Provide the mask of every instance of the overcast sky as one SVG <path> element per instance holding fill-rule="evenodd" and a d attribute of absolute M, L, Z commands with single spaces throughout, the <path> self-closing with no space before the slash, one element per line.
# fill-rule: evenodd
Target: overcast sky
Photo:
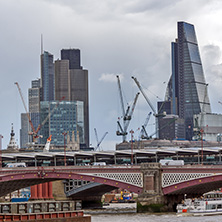
<path fill-rule="evenodd" d="M 43 34 L 44 44 L 44 50 L 53 54 L 55 60 L 60 58 L 60 50 L 64 48 L 79 48 L 81 52 L 81 61 L 83 68 L 89 70 L 90 126 L 90 140 L 92 145 L 96 146 L 94 130 L 96 128 L 100 139 L 107 130 L 108 134 L 102 144 L 103 150 L 114 149 L 115 144 L 121 142 L 122 138 L 116 136 L 117 126 L 116 122 L 121 113 L 116 75 L 120 75 L 125 103 L 131 103 L 138 90 L 130 76 L 134 75 L 140 81 L 152 103 L 156 108 L 156 102 L 163 99 L 167 83 L 171 74 L 171 56 L 170 45 L 177 35 L 177 21 L 184 21 L 194 24 L 199 45 L 206 81 L 209 85 L 208 91 L 213 112 L 221 114 L 222 106 L 217 102 L 222 100 L 222 62 L 221 58 L 222 42 L 222 1 L 216 0 L 109 0 L 0 0 L 0 25 L 1 29 L 0 42 L 0 71 L 1 75 L 0 88 L 0 99 L 1 103 L 0 116 L 0 132 L 3 136 L 3 148 L 6 148 L 10 138 L 11 123 L 13 123 L 16 135 L 16 140 L 19 145 L 20 114 L 25 111 L 17 89 L 14 82 L 19 82 L 21 88 L 27 104 L 28 89 L 31 85 L 31 81 L 40 77 L 41 34 Z M 140 96 L 129 129 L 133 129 L 138 138 L 138 129 L 145 121 L 147 114 L 151 111 L 141 94 Z M 154 130 L 151 119 L 147 129 L 151 134 Z"/>

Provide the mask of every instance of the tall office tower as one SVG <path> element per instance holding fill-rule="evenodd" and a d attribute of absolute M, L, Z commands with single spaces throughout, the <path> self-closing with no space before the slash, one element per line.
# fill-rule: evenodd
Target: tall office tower
<path fill-rule="evenodd" d="M 20 148 L 26 148 L 28 147 L 28 143 L 30 143 L 31 138 L 28 134 L 30 130 L 30 126 L 28 118 L 26 113 L 21 113 L 21 122 L 20 137 Z"/>
<path fill-rule="evenodd" d="M 29 110 L 31 121 L 35 130 L 37 129 L 40 123 L 40 104 L 41 94 L 42 88 L 40 87 L 41 85 L 41 80 L 39 79 L 32 81 L 32 87 L 28 89 L 29 108 Z M 30 131 L 32 130 L 30 126 Z M 38 140 L 39 142 L 39 139 Z"/>
<path fill-rule="evenodd" d="M 57 100 L 61 99 L 61 97 L 65 96 L 65 101 L 83 101 L 84 105 L 84 132 L 85 137 L 84 140 L 84 144 L 81 144 L 81 147 L 89 147 L 89 113 L 88 90 L 88 70 L 84 70 L 80 65 L 80 50 L 76 49 L 65 49 L 61 50 L 61 60 L 57 60 L 55 63 L 55 99 Z"/>
<path fill-rule="evenodd" d="M 78 49 L 62 49 L 61 52 L 61 60 L 69 60 L 69 69 L 82 69 L 80 58 L 81 58 L 80 55 L 80 50 Z"/>
<path fill-rule="evenodd" d="M 39 112 L 40 110 L 40 95 L 41 97 L 40 88 L 40 79 L 36 79 L 38 80 L 33 80 L 32 83 L 32 87 L 28 89 L 28 93 L 29 107 L 29 112 L 34 113 Z"/>
<path fill-rule="evenodd" d="M 55 99 L 57 100 L 59 100 L 63 97 L 65 97 L 64 101 L 70 101 L 70 87 L 68 83 L 70 82 L 70 78 L 69 61 L 67 60 L 56 60 L 55 63 Z"/>
<path fill-rule="evenodd" d="M 40 79 L 36 79 L 38 80 L 33 80 L 31 83 L 31 88 L 28 89 L 28 93 L 29 111 L 29 115 L 34 128 L 37 129 L 37 128 L 40 123 L 40 106 L 41 90 L 40 86 L 41 82 Z M 21 121 L 20 140 L 20 147 L 24 147 L 23 148 L 27 147 L 27 144 L 32 142 L 32 138 L 29 134 L 32 130 L 26 113 L 24 114 L 25 113 L 21 114 Z"/>
<path fill-rule="evenodd" d="M 211 113 L 211 109 L 208 94 L 207 84 L 206 84 L 203 71 L 195 30 L 193 25 L 185 22 L 178 22 L 178 37 L 175 42 L 172 43 L 172 75 L 168 84 L 166 95 L 166 100 L 171 100 L 171 104 L 172 114 L 177 114 L 181 118 L 185 120 L 185 125 L 186 139 L 191 140 L 193 136 L 193 115 L 201 113 Z"/>
<path fill-rule="evenodd" d="M 42 96 L 41 101 L 53 101 L 54 99 L 54 70 L 53 55 L 48 52 L 44 51 L 43 55 L 42 53 L 41 56 L 41 78 Z"/>
<path fill-rule="evenodd" d="M 69 138 L 72 137 L 74 131 L 75 138 L 76 142 L 79 139 L 80 144 L 83 144 L 85 136 L 84 133 L 84 121 L 83 112 L 84 106 L 82 101 L 61 101 L 58 106 L 57 101 L 41 101 L 41 122 L 45 120 L 49 113 L 53 113 L 42 127 L 41 130 L 41 135 L 44 136 L 40 139 L 41 143 L 45 144 L 48 137 L 52 135 L 51 143 L 57 145 L 64 145 L 64 135 L 61 133 L 65 132 L 69 134 Z"/>

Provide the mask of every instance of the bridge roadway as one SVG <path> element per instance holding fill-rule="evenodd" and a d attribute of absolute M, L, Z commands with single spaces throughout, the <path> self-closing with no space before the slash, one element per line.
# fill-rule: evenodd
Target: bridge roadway
<path fill-rule="evenodd" d="M 75 179 L 95 182 L 116 188 L 121 188 L 126 189 L 132 192 L 138 193 L 141 197 L 146 199 L 149 196 L 177 196 L 186 194 L 191 195 L 200 195 L 206 192 L 222 187 L 222 166 L 206 165 L 189 165 L 173 167 L 174 166 L 161 166 L 160 164 L 152 163 L 144 163 L 144 164 L 132 166 L 115 165 L 107 166 L 89 166 L 43 167 L 10 168 L 12 169 L 4 168 L 0 170 L 0 196 L 3 196 L 16 190 L 38 184 L 52 181 L 70 179 Z"/>

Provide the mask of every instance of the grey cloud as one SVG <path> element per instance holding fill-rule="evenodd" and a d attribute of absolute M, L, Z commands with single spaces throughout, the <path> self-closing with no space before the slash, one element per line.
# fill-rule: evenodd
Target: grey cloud
<path fill-rule="evenodd" d="M 219 63 L 221 58 L 221 50 L 219 46 L 210 44 L 211 45 L 205 45 L 202 50 L 202 57 L 204 60 L 204 64 L 208 65 L 210 60 L 210 62 L 211 66 L 213 64 L 215 65 Z"/>

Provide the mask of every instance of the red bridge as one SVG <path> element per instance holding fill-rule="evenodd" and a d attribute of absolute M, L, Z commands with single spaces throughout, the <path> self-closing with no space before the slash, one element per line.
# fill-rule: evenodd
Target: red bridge
<path fill-rule="evenodd" d="M 176 167 L 161 167 L 160 164 L 151 163 L 149 164 L 142 164 L 139 166 L 115 166 L 117 165 L 97 167 L 88 166 L 80 167 L 76 166 L 58 167 L 32 167 L 9 169 L 2 169 L 0 172 L 0 196 L 3 196 L 16 190 L 34 185 L 57 180 L 74 179 L 90 181 L 116 188 L 122 188 L 140 194 L 140 197 L 160 195 L 164 196 L 189 194 L 191 195 L 202 194 L 209 191 L 217 189 L 222 187 L 222 166 L 216 166 L 188 165 Z"/>
<path fill-rule="evenodd" d="M 70 179 L 75 179 L 95 182 L 107 185 L 116 188 L 120 187 L 136 193 L 141 193 L 143 189 L 143 183 L 142 174 L 139 166 L 125 167 L 124 166 L 118 167 L 112 167 L 107 166 L 101 167 L 79 167 L 75 166 L 71 167 L 63 167 L 27 167 L 26 168 L 2 169 L 0 172 L 0 196 L 3 196 L 16 190 L 38 184 L 59 180 Z"/>

